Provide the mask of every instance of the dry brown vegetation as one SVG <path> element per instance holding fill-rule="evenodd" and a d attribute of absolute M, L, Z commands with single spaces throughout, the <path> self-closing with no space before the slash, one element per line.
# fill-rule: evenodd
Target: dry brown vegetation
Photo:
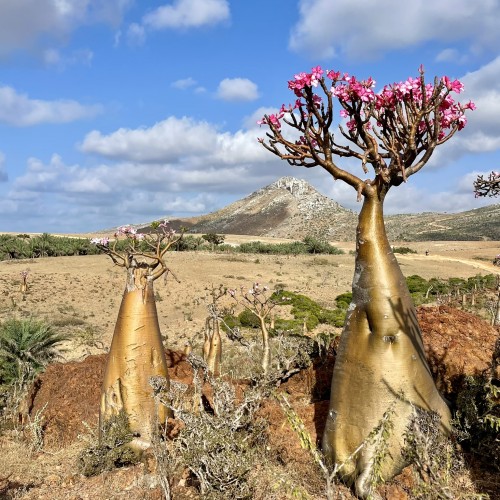
<path fill-rule="evenodd" d="M 40 386 L 31 403 L 31 418 L 44 417 L 45 445 L 41 450 L 30 448 L 29 426 L 25 431 L 23 440 L 14 430 L 4 431 L 0 438 L 0 498 L 162 498 L 162 489 L 157 476 L 154 456 L 150 456 L 142 464 L 105 473 L 92 478 L 85 478 L 75 469 L 77 456 L 95 431 L 101 376 L 106 350 L 110 343 L 126 276 L 103 255 L 0 262 L 0 321 L 15 316 L 44 318 L 72 338 L 66 344 L 65 365 L 52 364 L 41 378 Z M 230 288 L 249 287 L 256 281 L 274 288 L 278 285 L 311 297 L 325 307 L 333 307 L 336 296 L 350 290 L 354 263 L 354 243 L 335 244 L 346 251 L 344 255 L 323 255 L 281 256 L 194 252 L 172 253 L 167 260 L 181 282 L 168 278 L 155 284 L 160 327 L 170 352 L 170 374 L 173 380 L 188 382 L 192 379 L 190 368 L 179 351 L 189 342 L 200 355 L 210 288 L 222 284 Z M 492 354 L 497 331 L 474 316 L 443 306 L 439 308 L 420 308 L 419 315 L 432 367 L 442 390 L 450 390 L 451 379 L 465 373 L 475 373 L 485 368 Z M 262 478 L 260 498 L 323 498 L 321 477 L 308 452 L 301 449 L 298 437 L 291 429 L 282 410 L 276 402 L 268 401 L 260 412 L 269 420 L 269 453 L 283 465 L 281 469 L 271 467 Z M 490 262 L 499 250 L 498 242 L 448 242 L 402 243 L 419 253 L 397 256 L 403 272 L 407 276 L 417 274 L 425 278 L 469 277 L 499 272 Z M 313 441 L 321 434 L 327 403 L 332 362 L 331 358 L 302 371 L 281 386 L 309 432 Z M 490 492 L 492 499 L 500 491 L 498 478 L 478 469 L 462 476 L 464 492 Z M 410 498 L 411 474 L 407 471 L 390 484 L 379 491 L 387 499 Z M 184 474 L 176 478 L 173 498 L 196 498 L 196 493 Z M 20 291 L 21 280 L 20 271 L 30 269 L 28 281 L 29 290 L 24 296 Z M 258 238 L 226 236 L 226 243 L 252 241 Z M 339 486 L 339 498 L 350 498 L 350 492 Z M 231 343 L 225 338 L 223 352 L 231 350 Z"/>

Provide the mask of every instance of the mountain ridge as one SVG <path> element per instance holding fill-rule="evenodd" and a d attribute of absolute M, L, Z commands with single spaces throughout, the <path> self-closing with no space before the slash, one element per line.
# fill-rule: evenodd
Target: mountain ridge
<path fill-rule="evenodd" d="M 195 217 L 170 219 L 175 230 L 184 227 L 191 233 L 213 233 L 297 239 L 301 239 L 308 235 L 331 241 L 355 241 L 358 213 L 343 207 L 335 201 L 320 193 L 306 181 L 289 176 L 278 179 L 274 182 L 253 192 L 247 196 L 211 213 Z M 500 240 L 500 203 L 485 207 L 452 214 L 433 212 L 384 216 L 389 241 L 416 241 L 449 240 L 459 241 L 476 240 Z M 146 229 L 150 223 L 146 223 L 135 227 Z"/>

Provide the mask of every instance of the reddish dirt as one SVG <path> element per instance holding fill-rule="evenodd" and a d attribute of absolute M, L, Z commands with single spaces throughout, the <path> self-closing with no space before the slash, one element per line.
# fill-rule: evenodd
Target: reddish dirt
<path fill-rule="evenodd" d="M 37 381 L 31 396 L 30 411 L 31 415 L 45 407 L 45 442 L 48 450 L 70 445 L 84 429 L 83 420 L 95 428 L 97 420 L 100 387 L 106 355 L 88 356 L 84 361 L 51 365 Z M 476 316 L 447 306 L 418 308 L 418 316 L 430 365 L 440 388 L 447 396 L 457 388 L 463 376 L 481 373 L 488 367 L 498 335 L 498 330 Z M 313 440 L 317 442 L 322 432 L 328 406 L 329 388 L 334 359 L 333 352 L 321 359 L 316 360 L 313 366 L 296 375 L 282 385 L 281 389 L 303 421 Z M 313 466 L 309 453 L 301 448 L 297 437 L 287 424 L 282 410 L 276 402 L 267 401 L 260 413 L 270 421 L 270 447 L 283 464 L 293 469 L 299 470 L 305 481 L 314 481 L 319 477 Z M 86 479 L 78 475 L 64 482 L 64 488 L 56 481 L 51 490 L 53 498 L 87 498 L 76 491 L 93 491 L 88 489 L 97 481 L 115 481 L 127 472 L 116 471 L 99 478 Z M 191 383 L 191 370 L 183 354 L 167 351 L 170 379 Z M 394 500 L 409 498 L 405 492 L 408 479 L 404 473 L 382 489 L 383 498 Z M 151 487 L 142 498 L 158 498 L 159 487 Z M 176 498 L 189 498 L 192 492 L 178 490 Z M 131 475 L 145 473 L 136 467 L 127 469 Z"/>
<path fill-rule="evenodd" d="M 437 385 L 441 392 L 446 396 L 457 391 L 464 376 L 469 375 L 478 375 L 486 371 L 491 363 L 496 340 L 498 336 L 498 330 L 476 316 L 467 312 L 447 306 L 438 306 L 436 307 L 423 307 L 418 309 L 417 314 L 423 336 L 427 357 Z"/>

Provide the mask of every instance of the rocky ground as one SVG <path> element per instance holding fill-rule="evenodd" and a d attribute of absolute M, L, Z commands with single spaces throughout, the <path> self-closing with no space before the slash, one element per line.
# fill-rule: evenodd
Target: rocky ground
<path fill-rule="evenodd" d="M 146 499 L 164 498 L 152 456 L 142 463 L 87 478 L 78 473 L 76 466 L 78 454 L 95 437 L 100 387 L 106 356 L 123 284 L 123 274 L 102 256 L 34 260 L 30 262 L 2 262 L 0 281 L 0 315 L 2 319 L 13 316 L 45 316 L 73 336 L 67 347 L 65 362 L 51 365 L 34 385 L 25 406 L 25 424 L 43 417 L 44 446 L 37 450 L 14 429 L 6 430 L 0 435 L 0 498 L 104 499 L 109 498 Z M 173 254 L 170 264 L 182 282 L 171 279 L 157 287 L 160 324 L 167 337 L 170 379 L 191 384 L 192 371 L 182 352 L 185 342 L 190 341 L 197 347 L 206 313 L 206 288 L 221 283 L 234 287 L 258 281 L 272 285 L 281 283 L 331 307 L 336 295 L 349 290 L 353 263 L 353 255 L 292 257 L 194 254 Z M 489 366 L 499 331 L 477 316 L 447 305 L 419 307 L 418 315 L 431 368 L 441 390 L 451 395 L 466 374 L 478 374 Z M 398 257 L 405 275 L 418 274 L 425 278 L 458 276 L 467 277 L 495 271 L 488 258 L 498 252 L 493 243 L 485 242 L 472 244 L 412 244 L 419 253 Z M 301 448 L 298 436 L 291 429 L 281 407 L 272 399 L 264 404 L 261 413 L 269 422 L 269 453 L 299 486 L 309 492 L 309 498 L 324 498 L 322 478 L 308 451 Z M 303 422 L 313 441 L 317 442 L 324 425 L 334 353 L 332 348 L 328 354 L 315 360 L 313 366 L 296 374 L 280 387 Z M 469 456 L 463 491 L 488 493 L 492 499 L 500 497 L 500 481 L 498 476 Z M 411 499 L 412 478 L 407 470 L 380 490 L 383 499 Z M 173 487 L 173 499 L 198 498 L 187 473 L 176 478 Z M 267 480 L 257 498 L 293 498 L 293 491 L 279 495 L 275 489 L 287 490 L 276 478 Z M 24 300 L 18 290 L 20 270 L 30 268 L 30 289 Z M 348 490 L 339 485 L 338 498 L 353 498 Z M 295 489 L 295 498 L 303 490 Z M 424 249 L 431 249 L 427 258 Z"/>

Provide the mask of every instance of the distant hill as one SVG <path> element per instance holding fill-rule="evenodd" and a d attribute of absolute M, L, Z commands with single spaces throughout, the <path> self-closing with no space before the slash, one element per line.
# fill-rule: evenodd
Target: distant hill
<path fill-rule="evenodd" d="M 385 217 L 386 230 L 391 241 L 445 241 L 488 240 L 500 240 L 500 204 L 494 204 L 489 206 L 472 210 L 456 213 L 428 213 L 401 215 L 394 215 Z"/>
<path fill-rule="evenodd" d="M 275 182 L 254 192 L 248 196 L 217 211 L 197 217 L 170 220 L 174 228 L 185 227 L 192 233 L 210 233 L 261 236 L 296 239 L 302 239 L 306 234 L 332 241 L 354 241 L 357 222 L 357 213 L 347 209 L 320 193 L 307 182 L 291 177 L 282 177 Z M 395 215 L 385 217 L 388 236 L 391 241 L 472 240 L 500 240 L 500 203 L 482 208 L 453 214 L 439 213 L 430 213 Z M 148 224 L 138 226 L 144 230 L 148 230 Z"/>

